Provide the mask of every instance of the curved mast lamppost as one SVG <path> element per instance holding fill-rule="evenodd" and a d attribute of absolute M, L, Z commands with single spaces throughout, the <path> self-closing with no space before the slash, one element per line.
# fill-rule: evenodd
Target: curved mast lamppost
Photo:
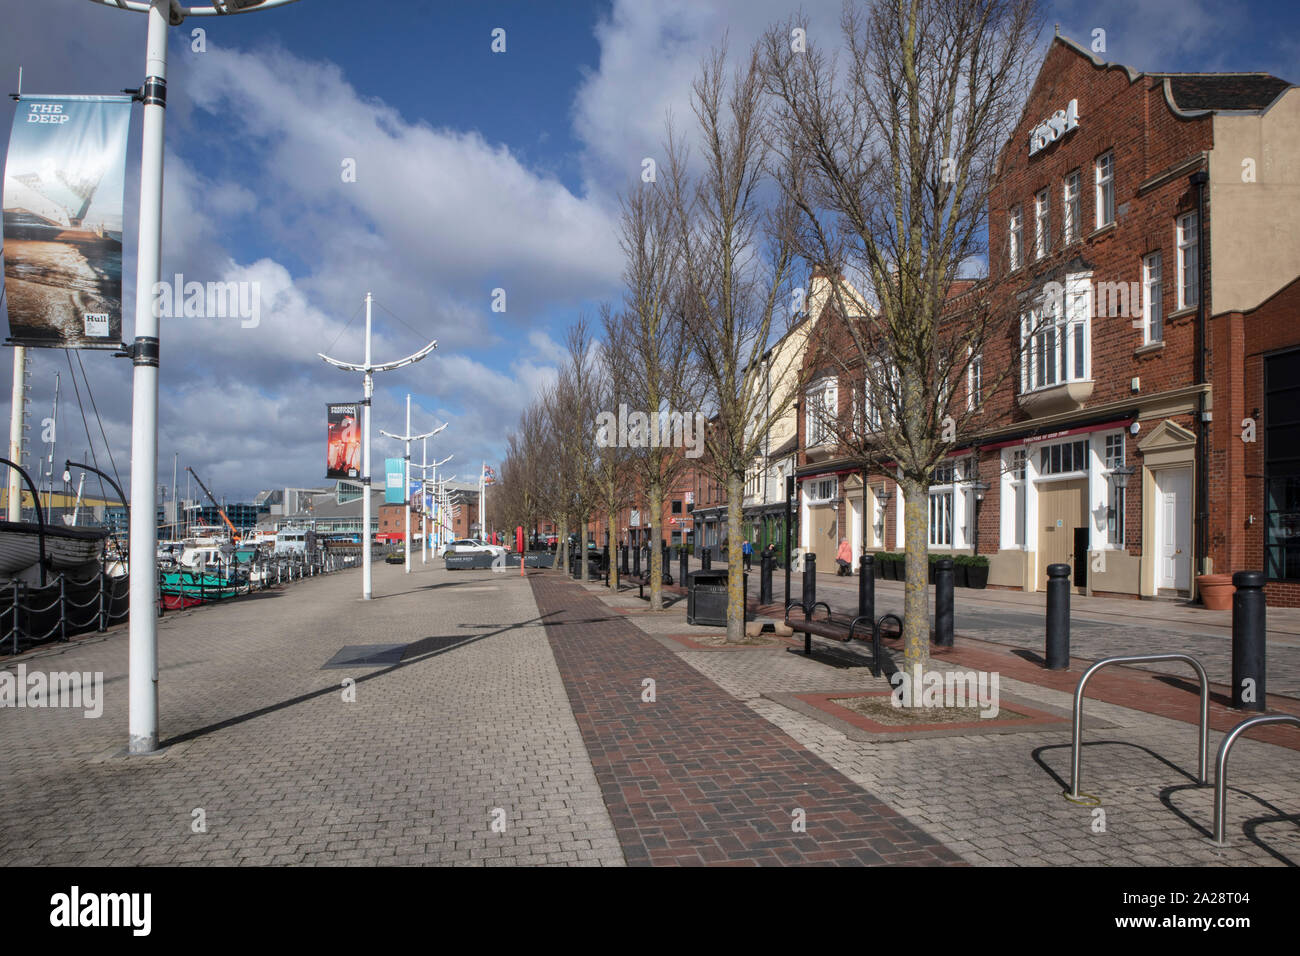
<path fill-rule="evenodd" d="M 427 441 L 422 442 L 423 448 L 422 456 L 424 460 L 421 465 L 414 465 L 410 467 L 421 469 L 421 529 L 422 537 L 421 556 L 422 564 L 427 562 L 428 528 L 428 510 L 425 505 L 428 494 L 428 486 L 432 483 L 428 477 L 428 473 L 431 468 L 436 479 L 436 469 L 451 460 L 455 455 L 450 455 L 440 461 L 431 464 L 427 462 Z"/>
<path fill-rule="evenodd" d="M 381 429 L 381 435 L 404 442 L 404 481 L 405 519 L 404 546 L 405 550 L 404 573 L 409 574 L 411 569 L 411 550 L 410 546 L 411 522 L 410 490 L 411 476 L 411 456 L 410 452 L 411 442 L 415 440 L 427 440 L 443 431 L 450 423 L 445 423 L 432 431 L 418 435 L 410 435 L 410 396 L 408 392 L 406 402 L 406 435 L 395 435 Z"/>
<path fill-rule="evenodd" d="M 153 312 L 153 294 L 160 275 L 163 171 L 168 27 L 180 25 L 186 17 L 221 16 L 259 11 L 289 4 L 296 0 L 214 0 L 204 5 L 186 6 L 175 0 L 89 0 L 100 5 L 147 14 L 146 77 L 138 94 L 144 105 L 143 121 L 134 341 L 128 353 L 133 358 L 131 485 L 132 508 L 129 529 L 130 588 L 129 593 L 129 754 L 151 753 L 158 748 L 156 579 L 157 575 L 157 531 L 154 496 L 157 470 L 159 346 L 159 317 Z"/>
<path fill-rule="evenodd" d="M 371 405 L 373 394 L 373 376 L 375 372 L 389 371 L 415 363 L 430 354 L 438 346 L 435 339 L 419 351 L 396 361 L 385 363 L 373 363 L 371 354 L 372 332 L 372 295 L 369 291 L 366 295 L 365 350 L 364 364 L 342 362 L 318 352 L 319 357 L 329 364 L 345 370 L 363 373 L 364 396 L 363 403 L 363 475 L 361 481 L 363 488 L 362 552 L 363 558 L 363 600 L 370 600 L 372 596 L 371 465 L 370 456 Z"/>

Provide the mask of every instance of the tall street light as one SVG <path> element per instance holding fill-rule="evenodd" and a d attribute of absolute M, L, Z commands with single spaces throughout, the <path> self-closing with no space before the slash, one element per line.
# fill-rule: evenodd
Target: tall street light
<path fill-rule="evenodd" d="M 404 546 L 405 550 L 404 573 L 409 574 L 411 569 L 411 550 L 410 546 L 411 526 L 411 505 L 410 498 L 411 466 L 410 443 L 415 440 L 423 441 L 438 434 L 446 428 L 449 423 L 445 423 L 432 431 L 418 435 L 411 435 L 410 430 L 410 393 L 406 397 L 406 434 L 396 435 L 381 429 L 381 435 L 404 442 L 404 478 L 405 520 Z"/>
<path fill-rule="evenodd" d="M 160 272 L 167 43 L 167 26 L 181 24 L 186 16 L 215 16 L 252 12 L 288 4 L 295 0 L 213 0 L 205 5 L 186 7 L 176 0 L 90 0 L 98 4 L 147 14 L 146 77 L 139 93 L 144 103 L 134 339 L 130 354 L 133 359 L 131 494 L 129 557 L 131 572 L 129 590 L 129 754 L 151 753 L 158 748 L 156 579 L 157 575 L 157 532 L 154 496 L 157 464 L 157 421 L 159 361 L 159 319 L 152 307 L 153 294 Z"/>
<path fill-rule="evenodd" d="M 362 372 L 364 393 L 363 406 L 363 531 L 363 600 L 370 600 L 372 595 L 371 513 L 371 471 L 370 454 L 371 406 L 373 394 L 373 373 L 379 371 L 387 371 L 413 364 L 430 354 L 437 346 L 436 340 L 432 341 L 417 352 L 396 361 L 385 363 L 372 363 L 372 294 L 366 293 L 366 317 L 365 328 L 364 363 L 360 364 L 343 362 L 318 352 L 319 357 L 329 364 L 345 370 Z"/>

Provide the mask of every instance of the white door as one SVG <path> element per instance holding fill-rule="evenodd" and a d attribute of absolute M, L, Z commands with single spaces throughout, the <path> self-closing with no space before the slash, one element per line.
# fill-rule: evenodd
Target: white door
<path fill-rule="evenodd" d="M 1191 471 L 1186 468 L 1161 470 L 1155 474 L 1156 489 L 1158 554 L 1157 559 L 1157 588 L 1189 589 L 1191 565 Z"/>
<path fill-rule="evenodd" d="M 860 498 L 849 497 L 847 501 L 849 532 L 848 539 L 854 554 L 858 554 L 861 548 L 863 530 L 862 525 L 862 510 Z"/>

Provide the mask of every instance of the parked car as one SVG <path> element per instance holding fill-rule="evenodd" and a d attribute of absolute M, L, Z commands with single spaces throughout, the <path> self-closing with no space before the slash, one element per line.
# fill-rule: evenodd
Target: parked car
<path fill-rule="evenodd" d="M 454 554 L 463 553 L 486 553 L 494 556 L 506 554 L 505 549 L 499 545 L 489 544 L 479 539 L 466 538 L 454 540 L 447 546 L 446 553 Z"/>

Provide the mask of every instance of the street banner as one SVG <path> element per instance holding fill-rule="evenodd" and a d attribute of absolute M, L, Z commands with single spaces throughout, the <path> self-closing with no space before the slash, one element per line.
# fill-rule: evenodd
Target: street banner
<path fill-rule="evenodd" d="M 402 504 L 406 499 L 404 495 L 405 481 L 405 461 L 401 458 L 387 458 L 385 462 L 385 503 L 396 504 Z"/>
<path fill-rule="evenodd" d="M 354 479 L 360 476 L 361 456 L 361 441 L 360 408 L 358 403 L 327 404 L 327 479 Z"/>
<path fill-rule="evenodd" d="M 11 343 L 37 347 L 118 349 L 122 339 L 122 245 L 124 173 L 132 97 L 128 96 L 22 96 L 15 113 L 6 161 L 3 190 L 4 300 Z"/>

